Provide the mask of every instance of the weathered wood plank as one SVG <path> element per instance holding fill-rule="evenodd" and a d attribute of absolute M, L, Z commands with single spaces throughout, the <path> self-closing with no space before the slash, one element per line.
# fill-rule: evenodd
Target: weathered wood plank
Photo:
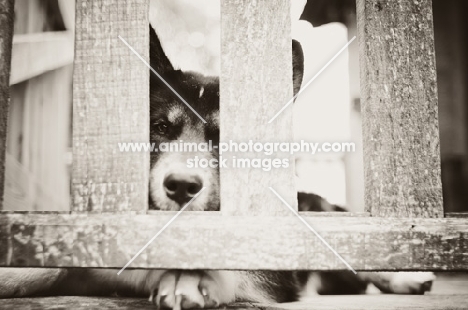
<path fill-rule="evenodd" d="M 13 41 L 12 66 L 10 81 L 11 85 L 24 81 L 48 71 L 56 69 L 73 63 L 74 48 L 73 33 L 67 31 L 65 32 L 56 32 L 15 35 Z"/>
<path fill-rule="evenodd" d="M 455 212 L 451 212 L 453 213 L 446 213 L 445 217 L 461 218 L 468 218 L 468 212 L 461 212 L 459 213 Z"/>
<path fill-rule="evenodd" d="M 369 217 L 371 213 L 365 212 L 339 212 L 335 211 L 329 212 L 318 212 L 308 211 L 298 212 L 302 216 L 324 217 Z"/>
<path fill-rule="evenodd" d="M 310 301 L 279 304 L 262 304 L 238 303 L 223 307 L 223 309 L 238 310 L 308 310 L 312 309 L 317 310 L 366 310 L 371 309 L 394 310 L 424 310 L 428 309 L 439 310 L 464 310 L 468 308 L 468 295 L 357 295 L 355 296 L 314 296 Z M 79 309 L 83 310 L 92 308 L 99 309 L 154 309 L 154 305 L 145 298 L 93 297 L 61 296 L 57 297 L 23 298 L 2 299 L 2 306 L 6 309 Z"/>
<path fill-rule="evenodd" d="M 317 238 L 310 230 L 293 215 L 281 217 L 272 216 L 263 218 L 238 216 L 234 217 L 224 217 L 218 212 L 184 212 L 155 240 L 131 266 L 143 268 L 261 269 L 313 269 L 322 270 L 347 268 Z M 173 216 L 176 212 L 162 212 L 157 215 L 99 214 L 90 215 L 80 214 L 67 215 L 55 214 L 1 214 L 0 219 L 1 234 L 0 240 L 6 240 L 0 253 L 12 253 L 10 258 L 0 259 L 3 265 L 18 266 L 88 266 L 120 268 L 156 234 Z M 305 217 L 307 221 L 356 270 L 429 270 L 433 269 L 456 270 L 468 268 L 468 224 L 466 219 L 390 219 L 375 217 L 333 217 L 327 218 Z"/>
<path fill-rule="evenodd" d="M 56 297 L 24 298 L 2 299 L 2 308 L 7 309 L 75 309 L 79 310 L 92 309 L 141 309 L 154 310 L 155 306 L 145 298 L 129 298 L 107 297 L 90 297 L 68 296 L 60 296 Z"/>
<path fill-rule="evenodd" d="M 221 1 L 221 66 L 220 89 L 220 140 L 224 142 L 232 141 L 237 142 L 289 142 L 293 140 L 292 125 L 292 109 L 286 109 L 272 124 L 267 123 L 292 97 L 292 68 L 290 2 L 285 0 L 262 0 L 258 1 L 238 0 Z M 233 168 L 231 161 L 233 155 L 237 158 L 273 158 L 277 156 L 266 156 L 260 153 L 237 153 L 226 153 L 222 156 L 228 159 L 228 168 L 220 169 L 221 209 L 224 214 L 235 215 L 285 214 L 290 212 L 268 188 L 272 187 L 292 206 L 297 209 L 297 202 L 295 186 L 294 160 L 292 156 L 282 157 L 290 160 L 288 168 L 274 168 L 270 171 L 264 171 L 260 168 Z"/>
<path fill-rule="evenodd" d="M 149 155 L 143 152 L 119 152 L 118 142 L 149 142 L 149 69 L 118 39 L 119 34 L 125 39 L 147 60 L 149 55 L 148 0 L 137 0 L 130 3 L 110 0 L 87 1 L 79 0 L 76 5 L 75 52 L 73 87 L 74 106 L 73 111 L 73 174 L 72 181 L 73 211 L 80 212 L 93 210 L 101 212 L 138 210 L 142 211 L 147 208 L 148 192 Z"/>
<path fill-rule="evenodd" d="M 4 187 L 5 163 L 6 142 L 9 102 L 10 93 L 9 88 L 9 82 L 11 62 L 11 55 L 13 31 L 14 19 L 14 0 L 2 0 L 0 3 L 0 211 L 2 208 L 3 203 Z"/>
<path fill-rule="evenodd" d="M 6 309 L 74 309 L 78 310 L 97 309 L 119 309 L 123 310 L 134 309 L 139 309 L 154 310 L 155 306 L 145 298 L 130 298 L 108 297 L 90 297 L 68 296 L 60 296 L 56 297 L 24 298 L 2 299 L 2 306 Z M 236 303 L 236 304 L 223 307 L 223 309 L 238 310 L 261 310 L 250 303 Z"/>
<path fill-rule="evenodd" d="M 365 197 L 366 207 L 374 216 L 415 217 L 443 217 L 440 163 L 436 75 L 432 11 L 432 1 L 392 0 L 358 0 L 358 23 L 360 44 L 363 127 L 365 175 Z"/>
<path fill-rule="evenodd" d="M 317 310 L 366 310 L 370 309 L 389 310 L 424 310 L 428 309 L 437 310 L 463 310 L 468 308 L 468 295 L 384 295 L 359 295 L 351 296 L 317 296 L 306 302 L 299 302 L 271 305 L 258 305 L 261 309 L 268 310 L 308 310 L 312 309 Z"/>

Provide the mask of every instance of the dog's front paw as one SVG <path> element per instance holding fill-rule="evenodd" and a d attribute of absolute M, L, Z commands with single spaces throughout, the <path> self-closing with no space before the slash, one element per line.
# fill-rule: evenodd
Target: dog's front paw
<path fill-rule="evenodd" d="M 172 270 L 156 276 L 148 278 L 147 283 L 151 292 L 150 299 L 156 306 L 165 309 L 175 309 L 173 310 L 200 308 L 215 308 L 223 304 L 226 304 L 234 300 L 234 279 L 230 277 L 229 272 L 215 271 L 182 271 Z"/>

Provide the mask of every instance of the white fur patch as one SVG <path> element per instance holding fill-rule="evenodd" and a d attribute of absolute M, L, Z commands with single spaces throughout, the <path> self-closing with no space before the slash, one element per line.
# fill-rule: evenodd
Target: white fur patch
<path fill-rule="evenodd" d="M 214 281 L 216 284 L 217 291 L 216 291 L 219 304 L 227 304 L 235 301 L 236 297 L 237 277 L 237 271 L 231 271 L 213 270 L 211 271 L 205 271 L 205 273 L 209 275 Z"/>
<path fill-rule="evenodd" d="M 392 282 L 397 283 L 404 283 L 411 282 L 422 283 L 435 280 L 435 276 L 433 272 L 398 272 L 400 273 L 395 273 L 392 278 Z"/>
<path fill-rule="evenodd" d="M 320 275 L 314 272 L 310 272 L 308 278 L 307 283 L 303 289 L 299 294 L 299 300 L 302 301 L 308 301 L 318 295 L 318 290 L 322 288 L 322 283 Z"/>
<path fill-rule="evenodd" d="M 219 119 L 220 115 L 219 114 L 219 110 L 217 110 L 211 114 L 210 117 L 211 122 L 215 125 L 219 127 Z"/>
<path fill-rule="evenodd" d="M 199 97 L 200 99 L 203 95 L 204 91 L 204 87 L 201 87 L 199 93 Z"/>
<path fill-rule="evenodd" d="M 167 115 L 168 120 L 169 122 L 173 123 L 185 113 L 184 109 L 180 106 L 176 106 L 178 105 L 171 107 Z"/>
<path fill-rule="evenodd" d="M 381 292 L 374 284 L 370 283 L 369 283 L 366 290 L 365 294 L 370 295 L 376 295 L 381 294 Z"/>

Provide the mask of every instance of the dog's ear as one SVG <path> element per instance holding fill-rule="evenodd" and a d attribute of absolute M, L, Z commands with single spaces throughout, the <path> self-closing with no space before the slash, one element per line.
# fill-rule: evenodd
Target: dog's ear
<path fill-rule="evenodd" d="M 162 74 L 167 72 L 174 71 L 174 69 L 172 65 L 163 50 L 159 39 L 154 29 L 149 24 L 150 38 L 150 65 L 158 74 Z"/>
<path fill-rule="evenodd" d="M 302 48 L 299 42 L 295 40 L 292 40 L 292 48 L 293 82 L 293 86 L 294 96 L 297 94 L 301 87 L 302 82 L 303 78 L 304 64 L 304 57 Z"/>

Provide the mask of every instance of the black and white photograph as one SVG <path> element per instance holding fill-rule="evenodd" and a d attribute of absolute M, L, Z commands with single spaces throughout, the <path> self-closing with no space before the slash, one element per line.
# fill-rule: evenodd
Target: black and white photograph
<path fill-rule="evenodd" d="M 186 309 L 279 310 L 468 309 L 468 29 L 467 0 L 0 0 L 0 309 Z"/>

